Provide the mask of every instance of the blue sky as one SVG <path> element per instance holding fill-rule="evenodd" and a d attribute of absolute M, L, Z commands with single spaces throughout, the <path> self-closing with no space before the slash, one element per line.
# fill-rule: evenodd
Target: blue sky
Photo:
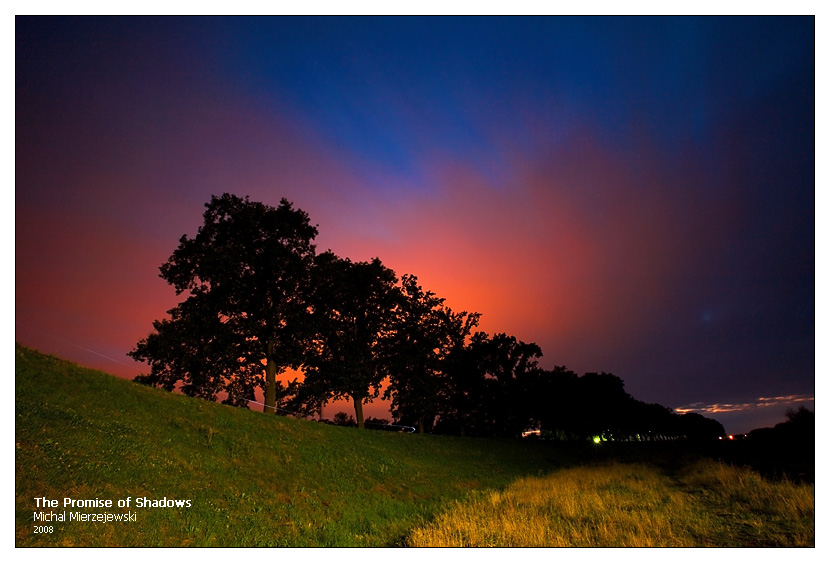
<path fill-rule="evenodd" d="M 183 233 L 194 234 L 209 196 L 227 191 L 276 205 L 285 196 L 320 225 L 319 247 L 359 261 L 378 256 L 399 274 L 412 273 L 455 308 L 482 312 L 482 328 L 540 344 L 544 366 L 617 373 L 636 398 L 673 407 L 722 404 L 757 405 L 758 397 L 812 397 L 815 389 L 815 38 L 814 18 L 16 18 L 16 338 L 23 343 L 129 377 L 144 369 L 124 355 L 177 300 L 156 274 Z"/>

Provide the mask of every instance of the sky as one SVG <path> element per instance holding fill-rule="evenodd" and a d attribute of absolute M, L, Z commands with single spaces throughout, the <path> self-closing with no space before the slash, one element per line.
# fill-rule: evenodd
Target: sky
<path fill-rule="evenodd" d="M 615 373 L 635 398 L 716 418 L 733 434 L 783 421 L 786 408 L 815 407 L 815 30 L 813 17 L 705 18 L 17 18 L 15 43 L 15 338 L 19 343 L 127 378 L 148 370 L 125 355 L 179 299 L 158 273 L 183 234 L 195 235 L 209 197 L 228 192 L 277 206 L 283 196 L 305 211 L 319 228 L 317 247 L 357 261 L 377 257 L 399 274 L 413 274 L 453 309 L 482 313 L 480 328 L 490 334 L 504 332 L 542 347 L 541 367 Z M 383 404 L 367 409 L 367 415 L 384 416 Z"/>

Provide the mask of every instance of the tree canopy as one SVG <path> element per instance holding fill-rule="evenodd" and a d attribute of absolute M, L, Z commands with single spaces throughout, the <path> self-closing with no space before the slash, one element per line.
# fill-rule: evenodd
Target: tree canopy
<path fill-rule="evenodd" d="M 212 396 L 226 390 L 237 404 L 254 399 L 253 390 L 257 385 L 265 387 L 265 412 L 274 412 L 277 392 L 276 375 L 288 368 L 302 365 L 306 340 L 310 332 L 308 294 L 315 249 L 312 243 L 319 231 L 309 223 L 308 215 L 283 198 L 277 208 L 226 193 L 219 197 L 214 196 L 206 205 L 203 224 L 194 238 L 183 235 L 176 250 L 160 268 L 161 277 L 174 286 L 177 296 L 187 292 L 190 297 L 169 312 L 171 320 L 154 322 L 156 333 L 139 342 L 130 355 L 151 364 L 150 381 L 162 381 L 169 388 L 176 379 L 190 383 L 211 382 L 198 392 Z M 180 359 L 175 358 L 170 346 L 179 346 Z M 265 364 L 264 386 L 261 371 L 254 367 Z"/>
<path fill-rule="evenodd" d="M 390 356 L 390 335 L 393 329 L 394 316 L 399 299 L 396 274 L 376 258 L 369 262 L 355 262 L 340 258 L 329 251 L 317 256 L 313 279 L 312 318 L 314 325 L 314 337 L 306 354 L 304 368 L 307 385 L 326 394 L 328 399 L 348 397 L 354 402 L 356 424 L 363 429 L 364 421 L 362 406 L 379 395 L 380 384 L 389 372 Z"/>
<path fill-rule="evenodd" d="M 421 433 L 432 427 L 441 410 L 442 392 L 447 383 L 447 371 L 452 353 L 458 343 L 463 346 L 465 338 L 469 335 L 469 327 L 465 321 L 469 315 L 465 312 L 458 314 L 444 306 L 444 299 L 421 287 L 416 276 L 407 274 L 401 278 L 400 298 L 394 328 L 390 336 L 390 345 L 394 351 L 390 356 L 390 382 L 386 392 L 386 398 L 391 398 L 391 413 L 396 420 L 412 421 Z"/>
<path fill-rule="evenodd" d="M 318 413 L 329 400 L 347 398 L 353 402 L 356 426 L 364 428 L 363 405 L 378 397 L 385 382 L 394 422 L 427 431 L 486 436 L 515 436 L 528 428 L 543 428 L 550 438 L 575 439 L 661 435 L 706 438 L 723 434 L 722 425 L 698 415 L 681 417 L 661 405 L 641 403 L 626 393 L 622 379 L 610 373 L 586 373 L 581 377 L 561 365 L 549 371 L 540 367 L 541 347 L 504 333 L 473 332 L 479 324 L 479 313 L 453 312 L 437 294 L 423 288 L 414 274 L 398 276 L 378 258 L 362 263 L 339 257 L 329 250 L 318 255 L 313 242 L 318 233 L 306 213 L 283 198 L 277 208 L 230 194 L 210 198 L 196 237 L 182 236 L 175 251 L 160 268 L 160 275 L 184 298 L 164 319 L 153 321 L 153 331 L 128 354 L 150 365 L 150 373 L 136 377 L 136 381 L 214 401 L 223 393 L 225 403 L 246 407 L 262 388 L 265 412 L 276 413 L 279 404 L 303 415 Z M 276 377 L 288 368 L 302 369 L 304 379 L 282 386 Z"/>

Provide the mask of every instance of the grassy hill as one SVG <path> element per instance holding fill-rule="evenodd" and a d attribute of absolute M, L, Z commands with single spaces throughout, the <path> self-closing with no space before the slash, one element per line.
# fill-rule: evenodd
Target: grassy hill
<path fill-rule="evenodd" d="M 566 445 L 553 443 L 490 440 L 363 431 L 242 410 L 150 388 L 16 346 L 15 400 L 16 438 L 16 546 L 391 546 L 414 545 L 517 545 L 814 546 L 814 486 L 770 482 L 753 473 L 698 459 L 684 444 Z M 112 508 L 64 507 L 64 498 L 112 500 Z M 72 514 L 128 515 L 133 521 L 69 521 Z M 64 514 L 67 521 L 35 521 L 35 513 Z M 151 501 L 189 501 L 189 506 L 155 507 Z M 37 508 L 36 497 L 59 501 L 57 508 Z M 138 507 L 138 499 L 147 499 L 148 506 Z M 130 507 L 116 505 L 129 497 Z"/>
<path fill-rule="evenodd" d="M 427 521 L 448 502 L 465 497 L 469 491 L 503 487 L 520 476 L 546 473 L 560 464 L 549 448 L 515 442 L 362 431 L 254 412 L 199 400 L 146 387 L 18 346 L 16 350 L 16 545 L 151 546 L 372 546 L 401 544 L 410 529 Z M 86 512 L 135 512 L 136 522 L 53 522 L 53 533 L 34 534 L 35 497 L 61 500 L 61 512 L 64 498 L 121 500 L 132 496 L 131 509 L 81 509 Z M 135 508 L 136 498 L 192 500 L 190 508 Z"/>

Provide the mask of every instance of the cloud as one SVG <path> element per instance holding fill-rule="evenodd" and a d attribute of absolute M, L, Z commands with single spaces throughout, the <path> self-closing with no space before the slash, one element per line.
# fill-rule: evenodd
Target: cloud
<path fill-rule="evenodd" d="M 795 394 L 793 395 L 771 397 L 760 397 L 751 402 L 739 403 L 722 403 L 706 404 L 698 402 L 675 408 L 675 412 L 682 414 L 691 412 L 709 414 L 744 411 L 761 408 L 776 407 L 793 404 L 814 401 L 814 396 L 805 394 Z"/>

